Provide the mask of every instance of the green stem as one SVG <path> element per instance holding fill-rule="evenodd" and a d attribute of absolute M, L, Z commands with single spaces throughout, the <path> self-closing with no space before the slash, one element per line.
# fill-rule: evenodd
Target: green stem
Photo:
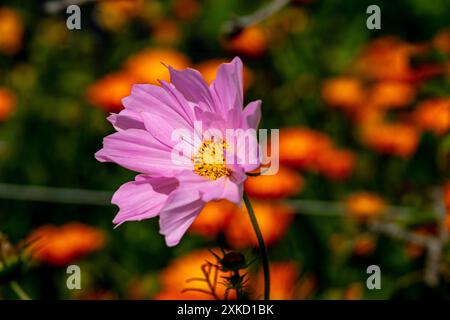
<path fill-rule="evenodd" d="M 264 277 L 264 300 L 270 300 L 270 281 L 269 264 L 268 253 L 263 237 L 256 218 L 255 214 L 249 199 L 244 191 L 243 197 L 250 219 L 258 241 L 262 262 Z"/>
<path fill-rule="evenodd" d="M 13 281 L 9 283 L 11 288 L 21 300 L 31 300 L 31 299 L 27 294 L 16 281 Z"/>

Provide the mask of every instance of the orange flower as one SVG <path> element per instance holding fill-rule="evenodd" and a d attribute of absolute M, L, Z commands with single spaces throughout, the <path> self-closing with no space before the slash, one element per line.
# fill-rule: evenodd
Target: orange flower
<path fill-rule="evenodd" d="M 399 123 L 374 123 L 374 124 L 363 126 L 361 132 L 361 136 L 362 142 L 372 149 L 378 152 L 403 157 L 409 157 L 415 152 L 420 138 L 418 130 L 410 125 Z"/>
<path fill-rule="evenodd" d="M 170 66 L 176 69 L 183 69 L 189 66 L 190 62 L 188 58 L 182 53 L 169 49 L 164 49 L 160 48 L 158 49 L 147 49 L 131 56 L 125 63 L 125 69 L 132 75 L 137 78 L 138 82 L 157 84 L 159 79 L 160 80 L 170 81 L 169 71 L 165 65 Z"/>
<path fill-rule="evenodd" d="M 370 79 L 383 80 L 397 80 L 401 81 L 408 80 L 412 72 L 412 69 L 410 65 L 410 59 L 411 55 L 421 50 L 420 47 L 411 45 L 401 41 L 394 37 L 382 37 L 371 42 L 365 49 L 357 61 L 356 66 L 357 71 Z"/>
<path fill-rule="evenodd" d="M 293 170 L 286 167 L 281 166 L 277 174 L 273 175 L 264 175 L 253 177 L 249 176 L 245 182 L 245 190 L 250 197 L 265 199 L 277 199 L 289 197 L 299 193 L 303 186 L 304 182 L 300 174 Z"/>
<path fill-rule="evenodd" d="M 450 210 L 450 181 L 447 181 L 443 188 L 444 198 L 444 202 L 447 209 Z"/>
<path fill-rule="evenodd" d="M 9 90 L 4 88 L 0 88 L 0 121 L 3 121 L 7 119 L 10 115 L 14 109 L 16 104 L 16 100 L 14 94 Z"/>
<path fill-rule="evenodd" d="M 450 30 L 445 30 L 441 31 L 434 37 L 433 42 L 434 46 L 441 51 L 450 54 Z"/>
<path fill-rule="evenodd" d="M 348 213 L 352 216 L 365 219 L 366 218 L 376 217 L 384 212 L 386 208 L 386 204 L 385 201 L 375 194 L 367 192 L 361 192 L 350 195 L 346 200 L 345 205 Z"/>
<path fill-rule="evenodd" d="M 295 262 L 272 262 L 270 265 L 270 296 L 271 300 L 291 300 L 296 299 L 296 293 L 300 278 L 300 268 Z M 260 299 L 264 290 L 264 283 L 263 270 L 259 270 L 254 288 L 255 299 Z"/>
<path fill-rule="evenodd" d="M 202 210 L 199 215 L 194 221 L 189 230 L 191 233 L 198 234 L 211 238 L 217 237 L 218 233 L 224 230 L 234 212 L 238 210 L 238 207 L 234 204 L 226 200 L 221 200 L 219 201 L 212 201 L 206 204 L 206 206 Z"/>
<path fill-rule="evenodd" d="M 9 8 L 4 7 L 0 9 L 0 52 L 7 55 L 13 55 L 19 52 L 22 46 L 22 40 L 24 31 L 22 19 L 18 12 L 14 10 Z"/>
<path fill-rule="evenodd" d="M 266 202 L 253 202 L 253 207 L 266 244 L 268 246 L 272 245 L 282 238 L 294 217 L 292 208 L 286 205 L 280 203 Z M 237 248 L 252 246 L 257 246 L 258 244 L 252 225 L 245 208 L 242 209 L 234 214 L 225 230 L 225 235 L 228 242 L 232 247 Z"/>
<path fill-rule="evenodd" d="M 176 17 L 181 18 L 179 19 L 190 21 L 194 19 L 199 15 L 200 9 L 200 5 L 197 0 L 174 0 L 173 2 L 172 0 L 172 5 L 173 11 Z"/>
<path fill-rule="evenodd" d="M 266 34 L 262 27 L 256 26 L 252 26 L 244 29 L 237 35 L 228 40 L 225 46 L 227 49 L 235 53 L 249 56 L 253 57 L 257 57 L 262 55 L 266 51 L 268 46 Z"/>
<path fill-rule="evenodd" d="M 214 256 L 207 250 L 196 250 L 184 256 L 175 259 L 161 272 L 159 278 L 162 289 L 154 298 L 158 300 L 204 300 L 215 299 L 212 295 L 201 292 L 193 291 L 181 292 L 185 289 L 192 288 L 203 290 L 210 292 L 210 289 L 205 281 L 195 281 L 187 282 L 188 279 L 197 278 L 206 279 L 202 271 L 202 266 L 208 261 L 214 264 L 216 263 Z M 220 299 L 224 297 L 226 287 L 224 285 L 217 283 L 216 290 L 217 295 Z M 228 276 L 228 273 L 223 272 L 219 272 L 218 277 L 218 282 L 222 281 L 222 276 Z M 210 280 L 213 284 L 214 268 L 211 273 Z M 234 297 L 234 292 L 230 291 L 229 299 Z M 212 250 L 218 253 L 220 251 L 216 249 Z"/>
<path fill-rule="evenodd" d="M 297 127 L 293 128 L 285 128 L 280 130 L 279 151 L 280 163 L 297 168 L 310 170 L 315 169 L 317 158 L 320 153 L 331 146 L 331 141 L 325 134 L 306 128 Z"/>
<path fill-rule="evenodd" d="M 373 236 L 369 235 L 362 235 L 358 237 L 357 237 L 353 247 L 353 253 L 357 256 L 365 256 L 369 255 L 374 251 L 376 244 L 374 239 Z"/>
<path fill-rule="evenodd" d="M 342 108 L 346 110 L 351 110 L 359 106 L 364 103 L 366 96 L 365 90 L 360 80 L 356 78 L 348 77 L 339 77 L 330 79 L 325 82 L 322 87 L 322 97 L 325 103 L 330 106 L 335 107 Z"/>
<path fill-rule="evenodd" d="M 207 60 L 199 64 L 195 67 L 203 76 L 205 78 L 206 82 L 210 84 L 216 77 L 217 71 L 219 66 L 223 63 L 228 62 L 226 59 L 210 59 L 212 60 Z M 252 83 L 253 81 L 253 75 L 250 69 L 244 66 L 243 71 L 243 86 L 245 91 Z"/>
<path fill-rule="evenodd" d="M 76 222 L 71 222 L 61 226 L 45 225 L 35 230 L 28 238 L 31 243 L 30 247 L 30 251 L 34 259 L 53 265 L 60 266 L 67 265 L 79 258 L 92 252 L 101 249 L 104 245 L 104 234 L 98 229 Z"/>
<path fill-rule="evenodd" d="M 140 0 L 124 1 L 117 0 L 115 1 L 104 1 L 98 2 L 96 9 L 96 18 L 98 22 L 103 28 L 114 31 L 118 30 L 123 27 L 136 17 L 142 12 L 144 5 L 144 1 Z"/>
<path fill-rule="evenodd" d="M 132 85 L 138 81 L 128 73 L 120 72 L 107 75 L 97 81 L 87 89 L 87 98 L 89 102 L 103 109 L 108 112 L 118 112 L 123 109 L 121 101 L 124 97 L 130 95 Z"/>
<path fill-rule="evenodd" d="M 450 213 L 447 213 L 446 216 L 445 223 L 449 234 L 450 232 Z"/>
<path fill-rule="evenodd" d="M 396 81 L 382 81 L 375 83 L 371 89 L 369 100 L 369 104 L 374 107 L 379 108 L 387 109 L 396 108 L 400 108 L 408 105 L 412 103 L 414 99 L 416 90 L 414 86 L 410 84 L 402 82 Z"/>
<path fill-rule="evenodd" d="M 166 45 L 170 45 L 177 44 L 181 37 L 181 32 L 176 22 L 172 20 L 164 19 L 157 22 L 152 26 L 152 39 L 159 44 Z"/>
<path fill-rule="evenodd" d="M 349 287 L 345 290 L 344 295 L 344 299 L 347 300 L 358 300 L 362 299 L 363 293 L 363 287 L 361 283 L 353 283 L 349 285 Z"/>
<path fill-rule="evenodd" d="M 414 113 L 414 119 L 416 124 L 421 128 L 425 130 L 430 130 L 434 132 L 439 135 L 445 134 L 450 128 L 450 99 L 449 98 L 445 99 L 435 99 L 426 101 L 421 103 L 417 108 Z"/>
<path fill-rule="evenodd" d="M 318 167 L 318 171 L 326 177 L 332 180 L 345 180 L 352 172 L 356 162 L 356 157 L 351 151 L 332 148 L 330 148 L 321 152 L 318 157 L 317 161 Z"/>

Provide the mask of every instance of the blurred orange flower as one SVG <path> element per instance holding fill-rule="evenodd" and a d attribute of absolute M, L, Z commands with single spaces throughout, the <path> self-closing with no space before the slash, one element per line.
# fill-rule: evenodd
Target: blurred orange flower
<path fill-rule="evenodd" d="M 373 40 L 364 50 L 362 54 L 358 59 L 356 63 L 356 70 L 362 75 L 370 79 L 381 80 L 389 80 L 408 81 L 413 71 L 410 65 L 410 59 L 412 55 L 421 51 L 421 47 L 406 43 L 394 37 L 388 36 Z"/>
<path fill-rule="evenodd" d="M 124 67 L 128 72 L 136 78 L 138 82 L 154 84 L 158 84 L 158 80 L 170 81 L 169 71 L 165 65 L 170 66 L 176 69 L 184 69 L 188 67 L 190 63 L 188 57 L 181 53 L 171 49 L 155 48 L 153 49 L 146 49 L 131 56 L 126 62 Z"/>
<path fill-rule="evenodd" d="M 339 149 L 333 148 L 323 150 L 318 156 L 317 163 L 319 173 L 332 180 L 345 180 L 352 172 L 355 166 L 356 160 L 355 154 L 348 150 Z"/>
<path fill-rule="evenodd" d="M 296 299 L 296 292 L 298 288 L 300 277 L 300 268 L 295 262 L 272 262 L 270 265 L 270 296 L 271 300 L 291 300 Z M 260 296 L 255 296 L 254 299 L 260 299 L 264 290 L 264 282 L 263 271 L 259 270 L 256 281 L 254 281 L 254 294 Z"/>
<path fill-rule="evenodd" d="M 97 22 L 104 28 L 110 30 L 114 31 L 118 30 L 127 24 L 133 19 L 139 15 L 142 11 L 144 6 L 144 0 L 120 1 L 115 1 L 99 1 L 96 8 L 95 14 Z"/>
<path fill-rule="evenodd" d="M 403 82 L 395 81 L 382 81 L 376 83 L 372 86 L 369 98 L 369 104 L 373 107 L 387 109 L 396 108 L 400 108 L 408 105 L 412 103 L 414 99 L 415 95 L 416 89 L 413 85 Z"/>
<path fill-rule="evenodd" d="M 315 169 L 318 156 L 324 149 L 329 149 L 332 144 L 330 139 L 324 134 L 320 132 L 306 128 L 298 127 L 291 128 L 284 128 L 280 130 L 279 143 L 279 155 L 280 163 L 296 168 L 310 170 Z"/>
<path fill-rule="evenodd" d="M 357 256 L 366 256 L 371 254 L 375 250 L 376 244 L 373 235 L 364 234 L 359 236 L 355 239 L 355 241 L 353 247 L 353 254 Z"/>
<path fill-rule="evenodd" d="M 136 83 L 136 78 L 125 72 L 119 72 L 107 75 L 97 81 L 88 88 L 87 93 L 87 99 L 92 104 L 100 107 L 108 112 L 118 112 L 123 109 L 121 101 L 124 97 L 130 95 L 132 85 Z"/>
<path fill-rule="evenodd" d="M 24 30 L 22 18 L 19 13 L 15 10 L 10 8 L 4 7 L 0 7 L 0 52 L 7 55 L 13 55 L 19 52 L 22 46 L 22 41 Z"/>
<path fill-rule="evenodd" d="M 228 223 L 231 217 L 238 209 L 236 205 L 226 200 L 221 200 L 219 201 L 212 201 L 206 204 L 206 205 L 194 221 L 189 230 L 191 232 L 195 234 L 199 234 L 211 238 L 213 238 L 217 236 L 219 232 L 223 231 Z"/>
<path fill-rule="evenodd" d="M 447 209 L 450 210 L 450 181 L 446 182 L 443 188 L 444 198 L 444 202 Z"/>
<path fill-rule="evenodd" d="M 178 43 L 181 37 L 181 31 L 178 25 L 175 21 L 167 19 L 163 19 L 158 21 L 152 25 L 152 39 L 157 43 L 161 45 L 173 45 Z"/>
<path fill-rule="evenodd" d="M 344 299 L 347 300 L 358 300 L 362 299 L 363 293 L 364 292 L 363 285 L 360 283 L 353 283 L 348 286 L 344 293 Z"/>
<path fill-rule="evenodd" d="M 273 202 L 259 202 L 253 201 L 252 203 L 255 214 L 263 236 L 267 246 L 271 246 L 282 238 L 286 232 L 293 218 L 293 209 L 287 205 Z M 258 242 L 246 209 L 242 208 L 241 210 L 237 211 L 231 219 L 225 230 L 225 236 L 228 242 L 232 247 L 237 248 L 252 246 L 257 246 Z"/>
<path fill-rule="evenodd" d="M 360 192 L 351 195 L 346 199 L 345 204 L 346 209 L 348 213 L 356 218 L 361 218 L 363 219 L 368 218 L 375 217 L 381 214 L 385 211 L 387 204 L 382 198 L 375 194 L 367 192 Z"/>
<path fill-rule="evenodd" d="M 302 189 L 304 182 L 300 174 L 293 170 L 286 167 L 280 166 L 279 171 L 274 175 L 249 176 L 244 184 L 245 190 L 250 197 L 265 199 L 277 199 L 289 197 L 298 194 Z"/>
<path fill-rule="evenodd" d="M 206 82 L 210 84 L 216 77 L 217 71 L 219 66 L 223 63 L 229 62 L 225 59 L 210 59 L 212 60 L 207 60 L 198 64 L 194 67 L 204 76 Z M 244 66 L 243 71 L 243 86 L 245 91 L 253 82 L 253 75 L 250 69 Z"/>
<path fill-rule="evenodd" d="M 199 3 L 198 0 L 174 0 L 172 1 L 172 5 L 173 11 L 175 16 L 183 20 L 185 20 L 190 21 L 194 19 L 199 15 L 200 11 L 201 8 Z"/>
<path fill-rule="evenodd" d="M 268 45 L 267 40 L 267 36 L 264 29 L 259 26 L 252 26 L 244 29 L 238 34 L 234 36 L 225 43 L 225 47 L 229 50 L 237 54 L 240 54 L 252 57 L 256 57 L 260 56 L 266 52 Z"/>
<path fill-rule="evenodd" d="M 105 238 L 103 232 L 93 227 L 77 222 L 71 222 L 61 226 L 46 225 L 34 230 L 28 238 L 31 244 L 29 248 L 34 259 L 56 266 L 63 266 L 69 264 L 79 258 L 90 253 L 101 249 L 104 245 Z"/>
<path fill-rule="evenodd" d="M 326 104 L 333 107 L 337 107 L 342 108 L 346 110 L 352 110 L 356 108 L 365 102 L 366 97 L 366 93 L 363 85 L 359 79 L 351 77 L 338 77 L 327 80 L 322 87 L 322 98 Z"/>
<path fill-rule="evenodd" d="M 210 292 L 210 289 L 205 281 L 197 281 L 187 282 L 188 279 L 197 278 L 206 279 L 202 271 L 202 266 L 207 260 L 215 265 L 216 261 L 213 255 L 207 250 L 201 250 L 191 251 L 188 255 L 175 258 L 160 274 L 159 278 L 162 289 L 159 293 L 155 295 L 154 299 L 159 300 L 210 300 L 215 298 L 211 295 L 206 293 L 195 291 L 191 291 L 181 292 L 185 289 L 190 288 L 194 288 Z M 220 299 L 224 297 L 226 288 L 224 285 L 217 283 L 216 290 L 217 295 Z M 218 282 L 222 281 L 222 276 L 228 276 L 228 273 L 223 272 L 219 272 L 218 277 Z M 230 291 L 229 299 L 234 299 L 234 292 Z M 210 280 L 213 284 L 213 278 L 214 272 L 211 272 Z M 219 252 L 216 248 L 212 251 Z"/>
<path fill-rule="evenodd" d="M 362 142 L 370 148 L 378 152 L 403 157 L 408 157 L 415 153 L 420 137 L 419 132 L 416 128 L 410 125 L 399 123 L 383 123 L 375 123 L 362 127 L 361 134 Z"/>
<path fill-rule="evenodd" d="M 421 128 L 425 130 L 429 130 L 434 132 L 439 135 L 445 134 L 450 128 L 450 98 L 445 99 L 434 99 L 425 101 L 418 105 L 414 113 L 414 119 L 416 124 Z"/>
<path fill-rule="evenodd" d="M 16 105 L 16 99 L 13 93 L 9 90 L 5 88 L 0 88 L 0 121 L 2 121 L 6 120 L 10 116 Z"/>
<path fill-rule="evenodd" d="M 446 29 L 441 31 L 434 37 L 433 42 L 434 46 L 441 51 L 450 54 L 450 30 Z"/>

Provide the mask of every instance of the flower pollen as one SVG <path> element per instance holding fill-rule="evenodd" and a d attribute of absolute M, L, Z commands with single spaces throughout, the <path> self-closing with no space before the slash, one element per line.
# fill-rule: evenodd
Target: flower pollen
<path fill-rule="evenodd" d="M 201 176 L 206 177 L 212 180 L 216 180 L 224 176 L 230 176 L 230 171 L 226 165 L 225 156 L 226 142 L 217 142 L 210 140 L 206 140 L 208 141 L 204 141 L 196 154 L 193 158 L 194 170 L 195 173 Z"/>

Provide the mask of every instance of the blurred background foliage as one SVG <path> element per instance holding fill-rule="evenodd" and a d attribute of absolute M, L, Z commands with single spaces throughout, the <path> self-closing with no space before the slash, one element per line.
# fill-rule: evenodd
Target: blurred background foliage
<path fill-rule="evenodd" d="M 283 166 L 278 177 L 249 181 L 246 187 L 250 195 L 261 200 L 256 206 L 266 239 L 270 238 L 270 256 L 273 263 L 273 296 L 288 299 L 448 298 L 450 251 L 438 223 L 450 225 L 449 218 L 436 219 L 436 202 L 442 201 L 442 191 L 436 201 L 432 192 L 446 184 L 450 145 L 450 63 L 449 2 L 444 0 L 351 1 L 339 0 L 295 0 L 266 19 L 230 35 L 223 32 L 226 23 L 264 8 L 271 1 L 211 0 L 148 0 L 94 1 L 81 5 L 81 30 L 67 30 L 65 9 L 55 12 L 46 12 L 42 1 L 2 1 L 0 8 L 0 117 L 0 231 L 13 243 L 21 243 L 32 234 L 49 236 L 50 248 L 44 254 L 37 254 L 17 279 L 32 298 L 138 298 L 199 298 L 194 294 L 185 297 L 179 293 L 205 258 L 204 248 L 226 247 L 237 248 L 248 257 L 255 256 L 252 232 L 242 220 L 246 216 L 223 204 L 210 207 L 210 221 L 199 221 L 177 247 L 168 249 L 158 231 L 158 219 L 125 224 L 113 231 L 111 221 L 117 210 L 114 206 L 13 200 L 9 184 L 15 185 L 97 190 L 111 192 L 134 177 L 133 173 L 112 164 L 100 164 L 92 156 L 100 148 L 103 137 L 113 131 L 106 119 L 107 113 L 120 111 L 120 99 L 129 94 L 132 83 L 153 83 L 168 76 L 160 61 L 178 68 L 195 67 L 208 79 L 212 79 L 218 64 L 239 55 L 245 63 L 246 100 L 263 99 L 262 128 L 281 128 L 281 161 Z M 413 235 L 419 234 L 439 240 L 438 282 L 423 279 L 430 262 L 428 246 L 372 231 L 372 218 L 377 218 L 385 211 L 394 215 L 395 225 Z M 83 271 L 83 289 L 77 292 L 66 289 L 65 264 L 78 263 Z M 366 267 L 372 264 L 380 265 L 382 272 L 382 290 L 366 290 Z M 366 8 L 377 3 L 381 9 L 381 30 L 368 30 Z M 262 291 L 256 263 L 252 266 L 251 290 L 257 293 Z M 0 298 L 16 298 L 5 281 L 0 280 Z M 290 197 L 289 208 L 278 202 Z M 172 271 L 185 263 L 194 267 Z M 25 199 L 28 192 L 18 190 Z M 10 249 L 3 259 L 11 257 Z"/>

